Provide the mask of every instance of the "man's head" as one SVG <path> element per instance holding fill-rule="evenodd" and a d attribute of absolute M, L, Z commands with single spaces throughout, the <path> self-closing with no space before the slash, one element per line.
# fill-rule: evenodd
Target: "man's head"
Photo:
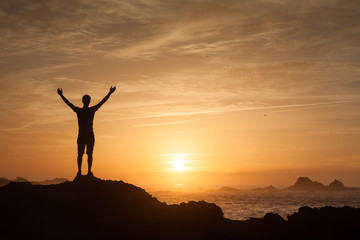
<path fill-rule="evenodd" d="M 88 95 L 84 95 L 82 98 L 82 103 L 83 101 L 84 106 L 87 106 L 85 107 L 89 106 L 91 99 L 92 98 Z"/>

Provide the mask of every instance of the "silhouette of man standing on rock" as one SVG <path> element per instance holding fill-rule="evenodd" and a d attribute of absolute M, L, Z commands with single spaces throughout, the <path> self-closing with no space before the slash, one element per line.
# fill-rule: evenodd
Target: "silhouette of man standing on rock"
<path fill-rule="evenodd" d="M 77 141 L 78 149 L 77 163 L 78 167 L 78 171 L 77 176 L 81 176 L 81 171 L 82 159 L 86 145 L 86 153 L 88 157 L 88 175 L 93 177 L 93 173 L 91 171 L 92 163 L 93 159 L 92 155 L 95 141 L 93 129 L 93 121 L 95 113 L 109 98 L 116 88 L 111 86 L 109 92 L 97 105 L 90 107 L 89 106 L 91 98 L 89 95 L 85 95 L 82 97 L 83 107 L 81 108 L 75 106 L 64 97 L 62 89 L 58 88 L 57 91 L 60 96 L 63 100 L 77 115 L 79 130 Z"/>

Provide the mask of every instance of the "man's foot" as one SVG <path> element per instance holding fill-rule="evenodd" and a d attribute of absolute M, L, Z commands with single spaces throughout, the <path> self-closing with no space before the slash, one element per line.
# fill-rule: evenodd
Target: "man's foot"
<path fill-rule="evenodd" d="M 76 175 L 76 176 L 73 181 L 75 182 L 80 180 L 82 177 L 81 171 L 78 171 Z"/>
<path fill-rule="evenodd" d="M 88 172 L 87 176 L 93 177 L 94 176 L 92 172 L 90 172 L 92 171 Z"/>

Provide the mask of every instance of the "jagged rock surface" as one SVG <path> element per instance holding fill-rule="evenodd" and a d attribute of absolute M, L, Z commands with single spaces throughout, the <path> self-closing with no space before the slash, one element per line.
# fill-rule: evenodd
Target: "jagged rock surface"
<path fill-rule="evenodd" d="M 298 213 L 289 216 L 287 221 L 278 215 L 273 213 L 266 214 L 263 218 L 254 218 L 244 221 L 224 219 L 222 210 L 214 204 L 203 202 L 191 202 L 172 205 L 160 202 L 149 194 L 145 190 L 122 181 L 112 181 L 84 176 L 76 179 L 72 182 L 66 182 L 56 185 L 33 185 L 29 182 L 17 183 L 12 183 L 0 188 L 0 210 L 1 214 L 0 239 L 197 239 L 332 239 L 344 239 L 359 233 L 360 220 L 360 210 L 348 207 L 338 208 L 331 207 L 318 209 L 306 208 L 301 208 Z"/>

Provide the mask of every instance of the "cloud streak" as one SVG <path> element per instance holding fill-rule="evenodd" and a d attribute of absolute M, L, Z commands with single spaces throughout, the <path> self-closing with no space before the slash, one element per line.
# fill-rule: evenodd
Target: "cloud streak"
<path fill-rule="evenodd" d="M 236 48 L 235 55 L 254 57 L 261 52 L 281 58 L 282 55 L 298 57 L 310 56 L 317 57 L 332 54 L 340 58 L 349 53 L 350 49 L 358 51 L 357 41 L 358 31 L 353 31 L 359 27 L 357 1 L 329 1 L 325 2 L 315 1 L 305 2 L 237 1 L 178 1 L 118 1 L 106 0 L 94 1 L 22 1 L 18 2 L 2 1 L 0 6 L 1 14 L 2 44 L 2 50 L 11 55 L 25 54 L 29 52 L 40 51 L 61 53 L 73 57 L 83 57 L 105 55 L 112 53 L 119 57 L 141 57 L 147 54 L 159 55 L 176 47 L 177 54 L 186 54 L 199 52 L 218 53 L 220 46 L 229 54 Z"/>

